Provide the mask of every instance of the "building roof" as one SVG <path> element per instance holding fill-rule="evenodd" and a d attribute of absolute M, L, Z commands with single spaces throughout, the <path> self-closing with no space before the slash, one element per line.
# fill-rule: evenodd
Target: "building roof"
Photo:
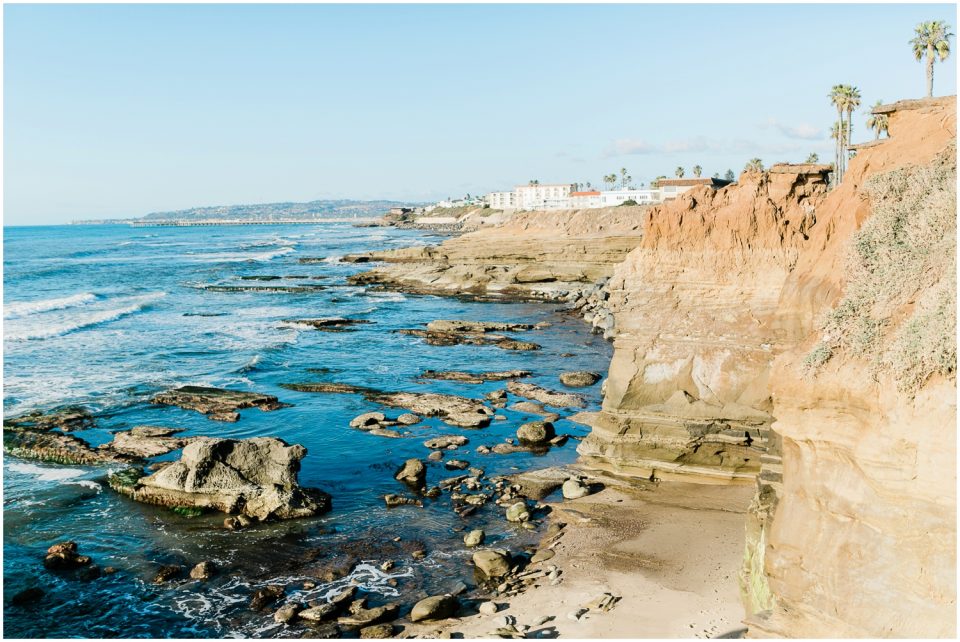
<path fill-rule="evenodd" d="M 703 185 L 724 186 L 732 182 L 721 179 L 709 178 L 680 178 L 676 179 L 661 179 L 657 182 L 659 186 L 692 186 Z"/>
<path fill-rule="evenodd" d="M 593 196 L 597 196 L 601 195 L 599 191 L 594 190 L 590 191 L 572 192 L 568 195 L 572 197 Z"/>

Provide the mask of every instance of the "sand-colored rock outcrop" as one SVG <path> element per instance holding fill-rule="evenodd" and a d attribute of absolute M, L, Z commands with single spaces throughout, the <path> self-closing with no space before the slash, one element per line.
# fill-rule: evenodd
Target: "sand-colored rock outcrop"
<path fill-rule="evenodd" d="M 817 223 L 785 284 L 778 306 L 786 337 L 796 337 L 795 345 L 776 356 L 769 379 L 775 432 L 782 441 L 782 451 L 766 455 L 747 529 L 747 548 L 742 580 L 751 637 L 956 637 L 956 338 L 931 336 L 931 317 L 922 315 L 929 293 L 953 293 L 940 330 L 955 337 L 956 183 L 956 101 L 950 98 L 902 102 L 887 109 L 891 139 L 860 149 L 842 183 L 817 209 Z M 863 275 L 851 259 L 866 252 L 877 252 L 877 267 L 900 275 L 874 291 L 884 301 L 864 301 Z M 935 356 L 943 359 L 938 368 L 927 368 L 919 378 L 909 362 Z M 902 247 L 937 248 L 936 252 L 915 251 L 903 265 L 896 264 Z M 941 208 L 941 220 L 924 238 L 916 231 Z M 857 330 L 847 342 L 840 339 L 845 324 Z M 886 224 L 891 208 L 901 208 L 901 218 Z M 871 313 L 884 322 L 878 327 L 869 322 Z M 952 366 L 947 352 L 952 342 Z"/>
<path fill-rule="evenodd" d="M 781 291 L 808 240 L 827 190 L 823 167 L 779 165 L 776 172 L 744 173 L 738 183 L 716 191 L 699 187 L 670 202 L 651 208 L 644 214 L 645 234 L 641 245 L 627 256 L 607 284 L 609 308 L 616 319 L 615 351 L 607 380 L 602 411 L 587 419 L 594 429 L 579 448 L 585 463 L 623 473 L 657 477 L 750 482 L 757 473 L 772 419 L 768 377 L 771 360 L 791 341 L 778 306 Z"/>
<path fill-rule="evenodd" d="M 379 284 L 404 290 L 440 294 L 470 294 L 480 296 L 512 296 L 554 299 L 565 297 L 609 276 L 626 255 L 640 244 L 644 206 L 600 209 L 524 212 L 518 212 L 501 225 L 487 228 L 450 239 L 438 246 L 418 247 L 369 254 L 370 260 L 384 261 L 390 264 L 353 277 L 353 283 Z"/>
<path fill-rule="evenodd" d="M 330 510 L 330 496 L 322 491 L 300 486 L 297 480 L 301 461 L 307 450 L 301 445 L 289 445 L 277 438 L 259 437 L 242 440 L 198 437 L 184 448 L 180 459 L 147 476 L 134 469 L 128 469 L 109 477 L 110 486 L 119 492 L 141 502 L 177 508 L 211 509 L 234 514 L 241 514 L 260 520 L 308 517 Z"/>

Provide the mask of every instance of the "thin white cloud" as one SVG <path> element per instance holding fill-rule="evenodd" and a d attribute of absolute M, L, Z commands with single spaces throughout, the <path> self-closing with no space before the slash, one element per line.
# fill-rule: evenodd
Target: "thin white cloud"
<path fill-rule="evenodd" d="M 760 126 L 765 129 L 770 128 L 775 129 L 787 138 L 805 140 L 823 140 L 827 138 L 828 131 L 823 127 L 817 127 L 808 123 L 801 123 L 794 125 L 781 122 L 771 117 L 767 122 Z"/>

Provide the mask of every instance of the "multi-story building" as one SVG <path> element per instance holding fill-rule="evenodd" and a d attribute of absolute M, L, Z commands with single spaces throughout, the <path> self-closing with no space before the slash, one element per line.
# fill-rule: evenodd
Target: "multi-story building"
<path fill-rule="evenodd" d="M 502 191 L 498 192 L 491 192 L 486 197 L 486 202 L 491 208 L 503 210 L 506 209 L 515 209 L 517 206 L 515 191 Z"/>
<path fill-rule="evenodd" d="M 600 207 L 601 191 L 591 190 L 589 191 L 583 191 L 571 192 L 569 196 L 570 206 L 571 209 L 586 209 Z"/>
<path fill-rule="evenodd" d="M 658 190 L 636 189 L 620 189 L 601 192 L 598 207 L 610 207 L 619 205 L 627 201 L 634 201 L 640 205 L 654 204 L 660 201 L 660 193 Z"/>
<path fill-rule="evenodd" d="M 533 183 L 515 187 L 516 207 L 526 210 L 551 209 L 561 209 L 569 206 L 569 195 L 573 190 L 573 186 L 569 184 L 546 184 Z"/>

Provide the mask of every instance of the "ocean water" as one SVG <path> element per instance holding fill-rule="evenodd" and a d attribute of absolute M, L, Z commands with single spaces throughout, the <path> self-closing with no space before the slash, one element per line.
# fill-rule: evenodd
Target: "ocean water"
<path fill-rule="evenodd" d="M 500 442 L 533 416 L 502 410 L 507 419 L 478 430 L 452 428 L 433 418 L 411 428 L 410 437 L 392 440 L 348 428 L 351 417 L 381 408 L 357 395 L 298 393 L 278 386 L 283 382 L 336 381 L 392 391 L 433 391 L 476 397 L 504 386 L 504 381 L 477 385 L 417 379 L 422 370 L 532 370 L 531 382 L 560 390 L 559 372 L 580 369 L 606 372 L 610 346 L 579 320 L 546 303 L 484 302 L 376 291 L 348 285 L 344 278 L 371 266 L 340 263 L 337 258 L 351 252 L 439 242 L 442 238 L 422 232 L 330 224 L 311 226 L 176 228 L 132 228 L 121 225 L 4 228 L 4 416 L 80 403 L 97 414 L 96 427 L 75 434 L 95 445 L 111 440 L 112 432 L 143 423 L 184 428 L 184 434 L 232 437 L 274 436 L 307 447 L 300 482 L 331 493 L 334 510 L 315 518 L 259 525 L 235 533 L 222 528 L 223 514 L 189 518 L 120 497 L 104 485 L 109 468 L 49 465 L 4 456 L 4 632 L 7 637 L 192 637 L 215 636 L 302 637 L 306 628 L 274 624 L 271 614 L 248 609 L 251 591 L 269 584 L 284 584 L 288 598 L 318 599 L 354 582 L 373 605 L 397 599 L 409 607 L 417 598 L 474 580 L 462 542 L 463 529 L 485 528 L 489 543 L 519 549 L 537 536 L 507 523 L 493 502 L 466 519 L 452 512 L 448 494 L 421 507 L 384 508 L 383 494 L 405 490 L 392 476 L 404 459 L 428 455 L 422 441 L 441 434 L 464 434 L 471 442 L 454 454 L 493 475 L 575 461 L 575 439 L 544 454 L 480 455 L 474 448 Z M 435 347 L 393 331 L 445 318 L 552 323 L 549 328 L 514 334 L 544 346 L 537 352 L 513 352 L 490 346 Z M 272 393 L 291 406 L 272 412 L 243 409 L 239 423 L 216 423 L 195 412 L 148 403 L 154 393 L 187 383 Z M 90 581 L 49 573 L 41 563 L 47 546 L 72 538 L 100 567 L 115 566 L 119 572 Z M 160 564 L 190 565 L 213 559 L 222 570 L 213 581 L 152 584 Z M 282 322 L 286 319 L 337 316 L 373 321 L 351 332 L 328 333 Z M 321 284 L 327 289 L 304 292 L 213 292 L 201 288 L 212 284 L 249 285 Z M 349 576 L 328 583 L 317 579 L 317 568 L 355 562 Z M 13 606 L 9 597 L 30 586 L 40 586 L 47 594 L 33 605 Z M 430 461 L 428 484 L 459 474 Z M 561 418 L 557 432 L 584 436 L 586 428 Z M 240 276 L 305 276 L 277 281 L 249 281 Z M 584 391 L 594 409 L 600 401 L 600 384 Z M 301 257 L 326 257 L 322 263 L 300 264 Z M 428 555 L 417 561 L 409 553 L 422 546 Z M 378 569 L 387 559 L 396 563 L 388 573 Z"/>

